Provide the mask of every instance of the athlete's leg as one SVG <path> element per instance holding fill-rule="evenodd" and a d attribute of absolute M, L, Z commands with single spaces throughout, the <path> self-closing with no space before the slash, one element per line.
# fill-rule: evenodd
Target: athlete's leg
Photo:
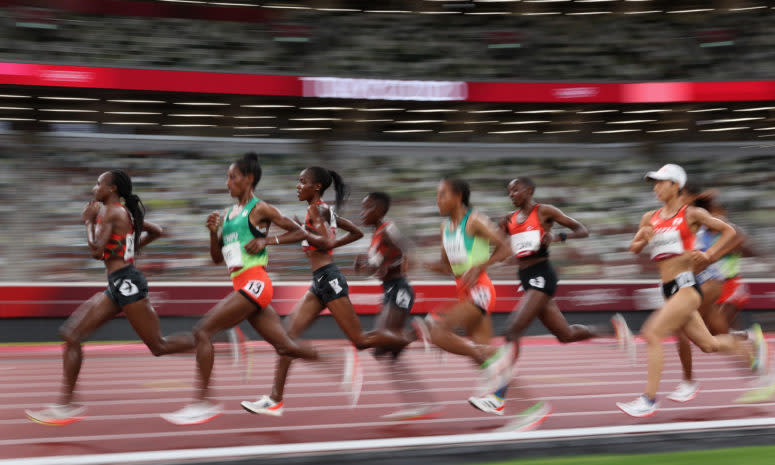
<path fill-rule="evenodd" d="M 648 379 L 644 394 L 651 399 L 655 399 L 661 375 L 663 366 L 663 357 L 662 340 L 667 336 L 674 333 L 685 325 L 691 315 L 695 315 L 702 321 L 696 309 L 700 303 L 700 296 L 696 289 L 688 287 L 681 289 L 674 295 L 660 308 L 651 314 L 643 326 L 641 334 L 647 343 Z"/>
<path fill-rule="evenodd" d="M 515 361 L 518 356 L 520 339 L 531 323 L 546 307 L 551 297 L 545 293 L 534 289 L 528 289 L 523 296 L 516 311 L 513 311 L 509 317 L 504 335 L 506 341 L 513 342 L 515 353 L 514 352 Z"/>
<path fill-rule="evenodd" d="M 314 360 L 318 358 L 317 352 L 313 347 L 308 344 L 300 342 L 289 337 L 284 327 L 280 318 L 271 306 L 267 306 L 266 308 L 255 311 L 248 318 L 248 320 L 255 330 L 268 342 L 273 346 L 279 355 Z"/>
<path fill-rule="evenodd" d="M 314 321 L 318 316 L 321 311 L 325 308 L 317 296 L 308 290 L 307 292 L 292 311 L 285 321 L 288 336 L 292 339 L 297 339 Z M 278 402 L 282 401 L 287 377 L 293 358 L 286 356 L 279 356 L 276 363 L 275 374 L 272 392 L 270 397 L 273 401 Z"/>
<path fill-rule="evenodd" d="M 122 308 L 125 313 L 128 320 L 138 335 L 150 350 L 154 356 L 158 356 L 186 351 L 193 349 L 195 344 L 192 332 L 178 333 L 165 337 L 161 334 L 160 322 L 158 316 L 148 298 L 144 298 L 139 301 L 126 305 Z"/>
<path fill-rule="evenodd" d="M 538 313 L 538 317 L 546 327 L 557 339 L 560 343 L 570 343 L 601 336 L 602 330 L 590 326 L 575 324 L 570 326 L 554 300 L 550 299 L 546 304 L 543 311 Z"/>
<path fill-rule="evenodd" d="M 198 370 L 199 386 L 198 398 L 202 400 L 207 399 L 209 392 L 209 386 L 214 360 L 214 351 L 212 341 L 212 336 L 219 332 L 232 327 L 244 320 L 251 313 L 256 311 L 256 307 L 249 299 L 237 292 L 232 292 L 217 304 L 195 325 L 193 332 L 196 348 L 196 358 Z"/>
<path fill-rule="evenodd" d="M 363 333 L 361 324 L 348 296 L 343 296 L 327 302 L 327 307 L 331 312 L 335 320 L 346 336 L 359 351 L 371 347 L 383 347 L 395 350 L 400 350 L 409 342 L 401 335 L 395 334 L 389 331 L 376 331 L 368 333 Z"/>
<path fill-rule="evenodd" d="M 429 325 L 431 342 L 443 350 L 454 354 L 468 356 L 478 365 L 483 364 L 496 350 L 489 345 L 492 334 L 492 326 L 488 315 L 470 301 L 460 301 L 449 309 L 445 314 L 443 319 L 439 321 L 434 321 Z M 458 335 L 454 331 L 461 328 L 471 337 L 471 341 Z"/>
<path fill-rule="evenodd" d="M 72 403 L 74 390 L 76 385 L 83 359 L 82 346 L 82 341 L 96 330 L 118 314 L 122 310 L 115 302 L 103 292 L 94 295 L 75 310 L 62 326 L 59 331 L 61 336 L 65 343 L 63 354 L 63 366 L 64 376 L 59 404 L 66 405 Z"/>
<path fill-rule="evenodd" d="M 735 353 L 737 342 L 736 338 L 728 334 L 724 334 L 713 336 L 698 313 L 692 313 L 683 328 L 686 334 L 703 352 L 708 353 L 720 352 L 729 353 Z"/>

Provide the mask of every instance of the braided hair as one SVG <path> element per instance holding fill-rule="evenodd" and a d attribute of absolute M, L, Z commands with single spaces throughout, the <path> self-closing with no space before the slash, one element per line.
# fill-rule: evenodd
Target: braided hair
<path fill-rule="evenodd" d="M 118 195 L 124 199 L 126 207 L 130 213 L 134 231 L 135 243 L 139 244 L 140 238 L 143 228 L 145 213 L 145 208 L 139 197 L 132 193 L 132 183 L 131 179 L 127 173 L 120 169 L 115 169 L 110 171 L 112 178 L 112 183 L 117 189 Z"/>

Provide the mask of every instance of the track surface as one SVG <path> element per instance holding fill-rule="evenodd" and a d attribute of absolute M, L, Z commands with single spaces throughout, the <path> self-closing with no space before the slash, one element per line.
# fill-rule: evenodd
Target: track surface
<path fill-rule="evenodd" d="M 275 354 L 264 343 L 250 342 L 249 377 L 244 379 L 244 364 L 234 366 L 226 346 L 218 347 L 213 382 L 213 395 L 226 407 L 223 415 L 208 423 L 189 427 L 169 425 L 158 414 L 177 410 L 192 399 L 195 369 L 193 355 L 155 358 L 140 344 L 99 344 L 85 346 L 85 360 L 78 387 L 78 399 L 90 408 L 85 419 L 69 426 L 55 427 L 36 424 L 25 418 L 24 409 L 35 409 L 57 400 L 61 374 L 60 346 L 0 347 L 0 463 L 43 463 L 46 459 L 101 454 L 233 448 L 278 445 L 276 452 L 299 450 L 306 444 L 361 440 L 365 451 L 382 439 L 491 434 L 521 410 L 540 398 L 552 404 L 554 413 L 536 430 L 544 437 L 598 427 L 614 433 L 640 426 L 704 422 L 692 429 L 731 419 L 730 425 L 760 420 L 766 424 L 775 414 L 775 403 L 737 404 L 733 401 L 749 388 L 754 379 L 738 360 L 729 356 L 703 354 L 695 350 L 695 374 L 703 389 L 693 401 L 679 405 L 664 398 L 680 381 L 680 368 L 673 344 L 665 344 L 665 365 L 660 392 L 660 410 L 652 418 L 636 419 L 624 415 L 614 406 L 616 401 L 630 401 L 642 392 L 645 382 L 645 354 L 643 344 L 638 344 L 638 357 L 634 366 L 608 341 L 588 342 L 562 346 L 546 336 L 525 339 L 504 417 L 498 417 L 475 410 L 465 401 L 478 385 L 479 373 L 466 358 L 425 353 L 418 344 L 412 346 L 403 354 L 427 393 L 442 410 L 436 418 L 411 421 L 386 421 L 380 417 L 404 407 L 395 390 L 389 364 L 374 359 L 368 352 L 360 352 L 365 381 L 358 406 L 351 408 L 332 364 L 330 372 L 313 364 L 297 362 L 292 369 L 286 391 L 284 416 L 278 417 L 250 415 L 238 403 L 270 392 Z M 321 350 L 339 357 L 345 341 L 318 341 Z M 8 459 L 32 458 L 27 462 Z"/>

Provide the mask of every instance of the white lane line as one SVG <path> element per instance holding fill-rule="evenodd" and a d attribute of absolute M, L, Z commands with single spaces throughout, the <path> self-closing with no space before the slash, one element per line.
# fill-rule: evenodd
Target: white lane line
<path fill-rule="evenodd" d="M 472 434 L 428 436 L 420 437 L 337 441 L 291 444 L 191 449 L 64 456 L 36 457 L 0 460 L 0 465 L 95 465 L 109 463 L 137 464 L 150 462 L 239 458 L 243 457 L 284 456 L 305 454 L 360 451 L 418 447 L 481 444 L 495 444 L 504 442 L 628 435 L 735 428 L 768 427 L 775 426 L 775 417 L 709 421 L 698 421 L 656 424 L 574 428 L 551 430 L 540 430 L 517 433 L 492 432 Z M 235 429 L 219 431 L 219 434 L 244 434 L 254 430 Z M 188 430 L 186 435 L 213 435 L 213 430 L 202 431 Z M 89 440 L 89 436 L 67 438 L 67 442 Z M 155 434 L 154 437 L 179 436 L 181 432 Z M 379 425 L 384 426 L 385 422 L 360 424 L 364 427 Z M 137 435 L 112 435 L 124 438 Z M 148 436 L 138 435 L 143 438 Z"/>

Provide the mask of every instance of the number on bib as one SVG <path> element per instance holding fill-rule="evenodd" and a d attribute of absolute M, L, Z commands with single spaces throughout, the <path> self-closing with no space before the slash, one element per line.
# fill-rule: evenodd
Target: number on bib
<path fill-rule="evenodd" d="M 337 295 L 338 294 L 341 293 L 343 289 L 340 285 L 337 278 L 334 279 L 327 281 Z"/>
<path fill-rule="evenodd" d="M 487 310 L 489 306 L 491 299 L 491 294 L 488 288 L 482 286 L 478 286 L 471 289 L 470 292 L 471 297 L 474 304 L 483 309 Z"/>
<path fill-rule="evenodd" d="M 243 289 L 250 294 L 257 298 L 261 295 L 265 285 L 263 281 L 253 280 L 246 283 Z"/>
<path fill-rule="evenodd" d="M 135 237 L 133 233 L 131 233 L 126 235 L 125 240 L 126 245 L 124 255 L 124 262 L 132 262 L 134 258 L 135 252 Z"/>

